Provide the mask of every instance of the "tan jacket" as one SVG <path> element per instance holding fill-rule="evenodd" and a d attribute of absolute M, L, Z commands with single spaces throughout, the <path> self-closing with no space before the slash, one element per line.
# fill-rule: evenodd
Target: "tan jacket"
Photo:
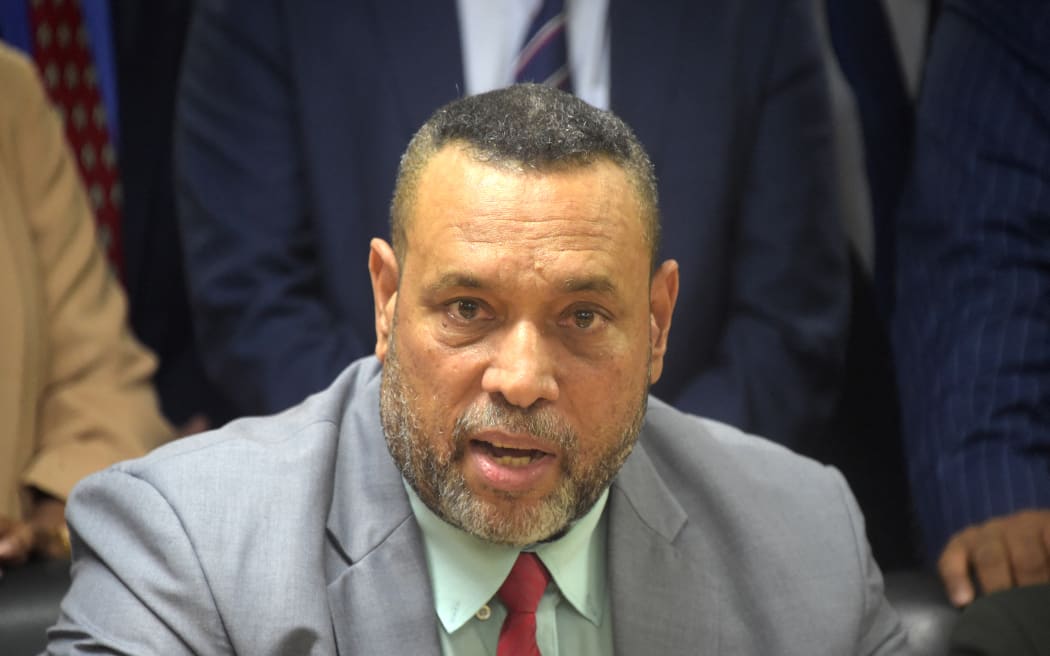
<path fill-rule="evenodd" d="M 171 437 L 171 427 L 162 419 L 150 381 L 156 359 L 134 340 L 126 324 L 126 300 L 96 243 L 95 223 L 57 113 L 51 107 L 32 64 L 26 58 L 0 43 L 0 337 L 0 515 L 23 516 L 28 509 L 28 485 L 64 499 L 79 479 L 116 461 L 138 455 Z"/>

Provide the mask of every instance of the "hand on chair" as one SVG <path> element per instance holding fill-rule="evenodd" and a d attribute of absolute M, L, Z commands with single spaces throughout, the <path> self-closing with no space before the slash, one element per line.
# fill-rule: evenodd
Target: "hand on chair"
<path fill-rule="evenodd" d="M 938 568 L 947 593 L 953 605 L 961 607 L 972 602 L 977 595 L 970 577 L 972 573 L 984 594 L 1019 586 L 1050 582 L 1050 510 L 1025 510 L 1010 515 L 994 518 L 982 524 L 968 527 L 957 533 L 949 540 L 939 559 Z"/>

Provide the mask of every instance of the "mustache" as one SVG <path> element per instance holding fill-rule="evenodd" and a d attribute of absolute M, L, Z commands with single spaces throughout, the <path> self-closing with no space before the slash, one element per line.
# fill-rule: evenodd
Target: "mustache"
<path fill-rule="evenodd" d="M 531 409 L 517 407 L 502 399 L 494 398 L 488 401 L 470 406 L 456 421 L 452 430 L 453 442 L 457 449 L 464 448 L 466 444 L 473 436 L 485 431 L 498 430 L 510 433 L 528 434 L 559 449 L 566 453 L 573 453 L 578 442 L 578 436 L 569 423 L 549 408 Z"/>

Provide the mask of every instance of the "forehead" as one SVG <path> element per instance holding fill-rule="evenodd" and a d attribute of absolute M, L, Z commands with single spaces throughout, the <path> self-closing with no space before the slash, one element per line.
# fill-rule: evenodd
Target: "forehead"
<path fill-rule="evenodd" d="M 542 263 L 565 259 L 573 254 L 628 263 L 640 258 L 648 269 L 648 250 L 641 202 L 625 170 L 608 159 L 600 159 L 590 164 L 541 171 L 479 161 L 459 146 L 447 146 L 432 156 L 420 173 L 406 234 L 409 260 L 421 255 L 431 260 L 442 255 L 464 255 L 463 250 L 498 252 L 501 257 Z"/>

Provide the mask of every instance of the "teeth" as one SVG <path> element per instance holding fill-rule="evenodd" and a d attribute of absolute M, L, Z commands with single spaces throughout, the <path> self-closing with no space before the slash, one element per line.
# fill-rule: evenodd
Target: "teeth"
<path fill-rule="evenodd" d="M 505 466 L 518 467 L 528 465 L 532 460 L 532 458 L 527 456 L 525 457 L 501 456 L 494 458 L 497 463 Z"/>

